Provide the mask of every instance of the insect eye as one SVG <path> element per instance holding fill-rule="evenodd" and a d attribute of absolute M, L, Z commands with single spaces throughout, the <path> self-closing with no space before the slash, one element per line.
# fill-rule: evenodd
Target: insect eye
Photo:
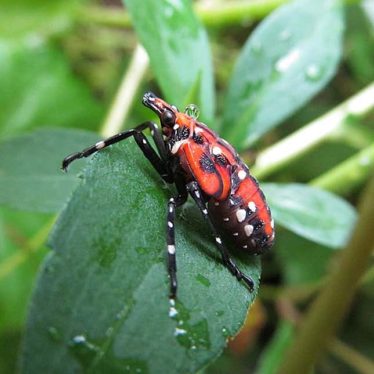
<path fill-rule="evenodd" d="M 162 118 L 161 118 L 164 125 L 170 126 L 174 125 L 175 121 L 175 117 L 174 113 L 168 110 L 165 110 L 162 114 Z"/>

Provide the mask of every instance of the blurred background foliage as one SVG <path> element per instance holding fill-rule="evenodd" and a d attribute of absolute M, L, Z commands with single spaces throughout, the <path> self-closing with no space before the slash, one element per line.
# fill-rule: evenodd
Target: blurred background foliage
<path fill-rule="evenodd" d="M 95 141 L 97 135 L 74 132 L 68 135 L 67 128 L 90 130 L 103 135 L 114 98 L 136 48 L 141 31 L 135 21 L 136 34 L 127 11 L 118 0 L 87 1 L 2 0 L 0 9 L 0 204 L 0 373 L 15 372 L 16 359 L 25 324 L 27 307 L 40 263 L 48 251 L 45 243 L 55 215 L 77 183 L 74 178 L 61 177 L 58 170 L 60 159 L 67 153 Z M 215 106 L 217 115 L 212 127 L 220 130 L 241 149 L 244 158 L 259 171 L 258 176 L 271 182 L 308 183 L 328 189 L 344 197 L 355 207 L 373 166 L 374 115 L 371 107 L 365 110 L 364 116 L 349 116 L 333 135 L 286 161 L 282 167 L 269 171 L 261 167 L 261 152 L 336 107 L 374 82 L 374 5 L 372 1 L 344 1 L 345 27 L 341 59 L 335 75 L 326 87 L 288 118 L 286 112 L 279 126 L 258 139 L 265 131 L 260 131 L 257 137 L 244 142 L 244 133 L 233 134 L 228 123 L 238 114 L 230 112 L 230 100 L 235 100 L 235 86 L 231 88 L 234 93 L 228 100 L 226 94 L 233 68 L 248 37 L 266 15 L 287 1 L 276 0 L 210 1 L 194 2 L 196 14 L 207 29 L 214 69 L 216 104 L 208 81 L 203 91 L 198 89 L 204 78 L 197 80 L 188 94 L 175 99 L 182 106 L 186 98 L 196 99 L 205 110 L 205 119 L 213 121 Z M 296 326 L 312 297 L 321 286 L 326 276 L 336 265 L 340 249 L 346 240 L 330 246 L 323 240 L 310 240 L 296 234 L 294 226 L 289 230 L 279 228 L 277 243 L 273 251 L 263 259 L 262 287 L 240 334 L 230 342 L 223 355 L 203 372 L 210 373 L 275 373 L 285 351 L 294 337 Z M 361 283 L 351 309 L 338 336 L 315 368 L 315 373 L 372 373 L 374 365 L 374 329 L 372 314 L 374 304 L 373 281 L 373 263 Z M 140 79 L 134 102 L 123 126 L 130 127 L 151 117 L 148 111 L 138 104 L 142 93 L 151 89 L 169 96 L 178 95 L 179 87 L 169 88 L 168 82 L 157 85 L 151 59 L 151 66 Z M 33 155 L 33 149 L 45 146 L 45 153 L 40 155 L 37 169 L 29 173 L 27 159 Z M 40 196 L 49 196 L 52 190 L 57 199 L 39 204 Z M 52 142 L 41 129 L 52 127 L 55 135 Z M 35 192 L 35 200 L 22 198 L 31 190 Z M 136 12 L 136 3 L 129 1 L 128 6 L 132 13 Z M 53 178 L 53 183 L 45 190 L 47 178 Z M 275 191 L 274 196 L 281 193 L 288 199 L 287 191 Z M 324 220 L 326 214 L 321 208 L 320 221 Z M 292 92 L 291 82 L 287 81 L 284 85 Z M 156 68 L 156 75 L 166 73 Z M 195 93 L 203 92 L 203 98 Z M 275 41 L 272 50 L 278 47 Z"/>

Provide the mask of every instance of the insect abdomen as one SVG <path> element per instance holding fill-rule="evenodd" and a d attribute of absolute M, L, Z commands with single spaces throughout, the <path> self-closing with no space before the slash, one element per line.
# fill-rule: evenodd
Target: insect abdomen
<path fill-rule="evenodd" d="M 226 200 L 220 201 L 212 199 L 209 203 L 208 207 L 215 225 L 227 236 L 231 238 L 236 247 L 246 250 L 253 254 L 260 254 L 273 244 L 274 236 L 273 219 L 272 221 L 270 210 L 267 204 L 264 196 L 255 179 L 248 174 L 238 185 L 235 191 L 232 191 Z"/>

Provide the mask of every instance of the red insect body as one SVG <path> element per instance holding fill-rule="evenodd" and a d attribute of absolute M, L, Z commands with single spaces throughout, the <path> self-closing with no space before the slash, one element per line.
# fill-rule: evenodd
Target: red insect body
<path fill-rule="evenodd" d="M 163 133 L 169 146 L 170 156 L 178 158 L 180 167 L 184 171 L 186 184 L 192 180 L 196 180 L 199 186 L 204 193 L 208 204 L 208 209 L 211 218 L 218 230 L 231 238 L 236 245 L 254 254 L 259 254 L 272 245 L 274 240 L 274 225 L 268 205 L 256 179 L 250 175 L 248 168 L 231 145 L 221 138 L 204 124 L 195 120 L 193 117 L 181 112 L 161 99 L 155 97 L 151 104 L 147 103 L 149 107 L 159 114 L 162 126 Z M 175 115 L 172 127 L 168 126 L 163 119 L 162 114 L 166 109 Z"/>
<path fill-rule="evenodd" d="M 72 153 L 63 159 L 62 166 L 64 170 L 75 160 L 89 156 L 113 144 L 133 136 L 141 150 L 164 181 L 168 183 L 175 183 L 178 194 L 168 200 L 167 226 L 166 241 L 167 245 L 168 269 L 170 280 L 170 298 L 175 299 L 177 292 L 175 230 L 175 209 L 185 203 L 189 193 L 209 223 L 224 265 L 239 281 L 243 280 L 250 290 L 254 290 L 254 280 L 242 272 L 231 257 L 221 239 L 221 235 L 229 238 L 236 246 L 254 254 L 260 254 L 274 243 L 274 225 L 268 205 L 256 179 L 250 175 L 248 168 L 236 152 L 233 147 L 193 116 L 178 111 L 176 107 L 170 105 L 150 92 L 143 95 L 143 103 L 159 115 L 162 128 L 162 134 L 156 124 L 149 121 L 140 124 L 134 128 L 120 133 L 99 142 L 79 152 Z M 143 133 L 145 129 L 150 129 L 158 154 Z"/>

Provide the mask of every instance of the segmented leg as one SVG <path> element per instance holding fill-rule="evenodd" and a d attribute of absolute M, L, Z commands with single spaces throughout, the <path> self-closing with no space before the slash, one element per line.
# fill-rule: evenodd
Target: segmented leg
<path fill-rule="evenodd" d="M 170 292 L 169 296 L 172 300 L 176 298 L 177 286 L 177 282 L 176 272 L 177 270 L 176 261 L 175 232 L 175 209 L 180 206 L 184 204 L 188 196 L 187 192 L 185 188 L 174 198 L 170 198 L 168 203 L 167 222 L 167 247 L 168 265 L 168 269 L 170 280 Z"/>
<path fill-rule="evenodd" d="M 202 193 L 197 182 L 193 181 L 187 185 L 187 190 L 190 194 L 194 200 L 204 217 L 206 219 L 215 238 L 216 245 L 219 250 L 224 264 L 228 269 L 239 281 L 243 280 L 252 292 L 254 287 L 254 283 L 251 277 L 244 275 L 230 256 L 230 255 L 222 240 L 210 218 L 206 205 L 202 197 Z"/>
<path fill-rule="evenodd" d="M 152 122 L 147 121 L 132 129 L 122 132 L 99 142 L 79 152 L 74 153 L 65 157 L 62 163 L 62 169 L 66 171 L 70 163 L 77 159 L 88 157 L 94 153 L 103 149 L 110 145 L 117 143 L 132 136 L 135 138 L 137 144 L 145 156 L 150 162 L 164 180 L 169 183 L 173 183 L 173 178 L 168 168 L 166 160 L 167 160 L 167 153 L 164 141 L 163 141 L 162 136 L 156 124 Z M 148 140 L 142 132 L 142 131 L 148 128 L 150 130 L 159 154 L 153 149 Z"/>

